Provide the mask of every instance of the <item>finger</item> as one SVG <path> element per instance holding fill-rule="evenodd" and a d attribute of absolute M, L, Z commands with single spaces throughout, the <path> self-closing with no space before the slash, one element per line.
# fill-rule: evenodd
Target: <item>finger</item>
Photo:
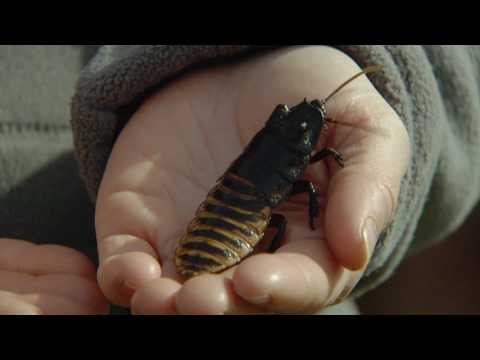
<path fill-rule="evenodd" d="M 176 297 L 176 306 L 179 314 L 192 315 L 208 315 L 231 314 L 251 314 L 265 312 L 242 299 L 234 292 L 232 280 L 226 274 L 214 275 L 207 274 L 199 276 L 188 280 L 179 291 Z"/>
<path fill-rule="evenodd" d="M 37 293 L 35 294 L 30 294 L 19 296 L 21 300 L 25 301 L 40 309 L 42 315 L 97 315 L 96 309 L 90 307 L 86 305 L 73 300 L 56 295 L 45 293 Z"/>
<path fill-rule="evenodd" d="M 340 272 L 333 258 L 324 257 L 322 262 L 323 268 L 309 257 L 299 253 L 279 253 L 277 254 L 264 254 L 251 257 L 239 266 L 234 275 L 234 288 L 236 293 L 248 302 L 277 313 L 310 313 L 320 310 L 327 300 L 330 292 L 331 285 L 340 276 Z"/>
<path fill-rule="evenodd" d="M 148 242 L 140 238 L 129 235 L 114 235 L 98 240 L 98 245 L 100 264 L 97 275 L 98 282 L 101 289 L 107 298 L 113 303 L 120 306 L 128 307 L 132 296 L 136 290 L 141 288 L 148 282 L 161 276 L 161 267 L 155 251 Z"/>
<path fill-rule="evenodd" d="M 128 253 L 133 252 L 139 252 L 147 254 L 157 259 L 157 253 L 149 243 L 143 239 L 130 235 L 114 235 L 98 240 L 98 250 L 100 262 L 102 262 L 110 257 L 114 256 Z"/>
<path fill-rule="evenodd" d="M 155 251 L 147 241 L 131 235 L 114 235 L 98 240 L 98 246 L 100 265 L 97 277 L 102 290 L 110 300 L 117 305 L 126 306 L 129 304 L 134 291 L 141 288 L 149 281 L 161 275 L 161 267 Z M 131 259 L 136 257 L 126 254 L 135 254 L 146 254 L 145 267 L 125 264 L 126 259 Z M 112 264 L 107 264 L 107 260 L 121 255 L 123 256 Z M 129 278 L 120 278 L 125 274 Z M 108 274 L 110 270 L 116 273 Z M 129 270 L 125 269 L 128 265 Z M 119 266 L 119 263 L 124 265 Z M 129 273 L 132 271 L 136 273 Z"/>
<path fill-rule="evenodd" d="M 111 193 L 108 185 L 103 184 L 97 201 L 96 220 L 97 241 L 99 253 L 99 266 L 97 277 L 100 287 L 108 299 L 114 304 L 125 307 L 129 306 L 131 298 L 135 291 L 153 279 L 160 277 L 161 273 L 161 265 L 156 252 L 151 242 L 154 237 L 154 228 L 161 228 L 152 211 L 152 207 L 159 206 L 152 197 L 147 198 L 134 192 L 125 192 Z"/>
<path fill-rule="evenodd" d="M 354 272 L 350 271 L 339 264 L 329 247 L 321 227 L 313 231 L 305 225 L 305 209 L 301 211 L 284 211 L 289 220 L 289 224 L 285 236 L 284 245 L 274 254 L 265 254 L 251 257 L 239 265 L 233 277 L 237 294 L 251 303 L 277 313 L 316 313 L 324 307 L 345 299 L 352 291 L 362 275 L 361 271 Z"/>
<path fill-rule="evenodd" d="M 351 271 L 343 267 L 341 269 L 341 273 L 338 277 L 337 281 L 334 283 L 327 301 L 325 301 L 324 306 L 325 307 L 339 304 L 340 303 L 347 299 L 363 276 L 364 271 Z"/>
<path fill-rule="evenodd" d="M 106 297 L 119 306 L 129 307 L 131 299 L 136 290 L 139 289 L 152 280 L 161 277 L 161 269 L 158 260 L 149 254 L 142 252 L 129 252 L 118 255 L 114 255 L 109 257 L 100 264 L 97 277 L 99 285 Z"/>
<path fill-rule="evenodd" d="M 409 159 L 409 147 L 408 134 L 397 115 L 379 95 L 374 94 L 375 100 L 370 100 L 363 98 L 363 102 L 353 104 L 344 115 L 343 121 L 347 123 L 363 124 L 372 129 L 381 129 L 381 132 L 362 130 L 358 128 L 338 131 L 351 132 L 340 145 L 346 161 L 346 168 L 334 170 L 328 187 L 326 217 L 325 221 L 327 239 L 333 252 L 342 265 L 353 271 L 363 269 L 368 262 L 380 234 L 394 217 L 401 180 L 406 171 Z"/>
<path fill-rule="evenodd" d="M 366 266 L 374 249 L 379 236 L 390 220 L 395 207 L 398 192 L 397 185 L 387 185 L 372 178 L 359 174 L 345 175 L 344 179 L 338 178 L 329 195 L 329 206 L 326 212 L 326 235 L 332 250 L 341 264 L 351 270 L 360 270 Z"/>
<path fill-rule="evenodd" d="M 357 275 L 348 271 L 340 265 L 331 251 L 320 228 L 312 231 L 306 228 L 301 220 L 302 214 L 297 214 L 299 220 L 292 215 L 292 221 L 287 230 L 285 244 L 274 254 L 262 254 L 249 258 L 239 265 L 233 277 L 235 290 L 237 294 L 247 301 L 276 313 L 315 313 L 335 301 L 344 288 L 349 285 L 351 275 Z"/>
<path fill-rule="evenodd" d="M 98 313 L 107 313 L 109 309 L 109 305 L 97 285 L 96 281 L 89 278 L 67 274 L 54 274 L 39 276 L 29 275 L 31 274 L 0 271 L 0 289 L 16 294 L 43 293 L 47 293 L 64 297 L 81 303 L 93 309 Z"/>
<path fill-rule="evenodd" d="M 20 299 L 20 297 L 5 291 L 0 291 L 0 315 L 37 315 L 41 314 L 40 309 L 36 306 L 31 304 L 24 300 Z"/>
<path fill-rule="evenodd" d="M 73 249 L 67 247 L 56 245 L 37 245 L 26 241 L 10 239 L 0 239 L 0 269 L 15 272 L 21 272 L 36 275 L 53 274 L 51 273 L 64 274 L 74 274 L 91 278 L 95 278 L 95 269 L 92 262 L 83 254 Z"/>
<path fill-rule="evenodd" d="M 132 298 L 131 303 L 131 308 L 132 314 L 147 315 L 176 314 L 177 312 L 175 300 L 176 295 L 181 286 L 178 282 L 167 278 L 158 278 L 148 283 L 136 292 Z"/>

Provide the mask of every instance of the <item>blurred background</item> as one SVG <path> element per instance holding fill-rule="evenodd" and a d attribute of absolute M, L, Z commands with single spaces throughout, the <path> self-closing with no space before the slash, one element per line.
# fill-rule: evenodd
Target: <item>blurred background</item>
<path fill-rule="evenodd" d="M 480 207 L 477 207 L 465 224 L 449 239 L 410 258 L 407 258 L 397 270 L 394 276 L 381 286 L 364 296 L 359 302 L 360 310 L 365 314 L 480 314 L 480 237 L 479 233 L 480 223 Z"/>

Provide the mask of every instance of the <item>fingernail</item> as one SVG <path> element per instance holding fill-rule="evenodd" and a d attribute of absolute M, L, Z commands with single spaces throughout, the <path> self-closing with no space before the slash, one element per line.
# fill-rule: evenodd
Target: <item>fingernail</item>
<path fill-rule="evenodd" d="M 365 262 L 364 267 L 367 264 L 374 248 L 379 235 L 377 227 L 375 222 L 373 218 L 369 217 L 365 221 L 362 228 L 362 239 L 364 243 L 365 258 Z"/>
<path fill-rule="evenodd" d="M 336 305 L 342 302 L 347 297 L 348 297 L 353 289 L 354 288 L 350 286 L 346 286 L 342 291 L 337 298 L 332 304 L 332 305 Z"/>

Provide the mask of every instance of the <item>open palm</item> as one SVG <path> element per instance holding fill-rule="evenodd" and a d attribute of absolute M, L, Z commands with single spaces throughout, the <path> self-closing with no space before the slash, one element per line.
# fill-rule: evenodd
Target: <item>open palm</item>
<path fill-rule="evenodd" d="M 358 280 L 380 232 L 392 218 L 400 182 L 408 161 L 408 138 L 400 120 L 366 78 L 359 79 L 334 97 L 327 107 L 329 116 L 353 126 L 338 125 L 329 129 L 317 147 L 330 146 L 341 152 L 346 160 L 346 167 L 341 169 L 332 161 L 321 162 L 310 167 L 304 176 L 314 183 L 320 195 L 321 211 L 313 232 L 308 225 L 307 198 L 301 195 L 292 198 L 274 210 L 285 215 L 288 222 L 286 235 L 282 247 L 274 254 L 257 254 L 221 274 L 200 276 L 183 283 L 176 273 L 173 261 L 175 248 L 197 208 L 216 181 L 243 150 L 255 133 L 263 127 L 273 108 L 280 103 L 295 105 L 306 97 L 311 100 L 324 98 L 341 83 L 359 71 L 359 67 L 344 54 L 327 47 L 308 47 L 283 50 L 243 62 L 199 71 L 174 81 L 146 101 L 123 130 L 114 147 L 98 194 L 96 220 L 100 265 L 98 276 L 100 287 L 113 303 L 131 307 L 135 313 L 165 313 L 198 314 L 276 312 L 315 312 L 346 294 Z M 395 153 L 403 148 L 403 160 Z"/>
<path fill-rule="evenodd" d="M 81 315 L 108 314 L 109 310 L 108 303 L 95 282 L 95 267 L 87 257 L 74 249 L 57 245 L 38 245 L 24 240 L 0 238 L 0 315 Z"/>

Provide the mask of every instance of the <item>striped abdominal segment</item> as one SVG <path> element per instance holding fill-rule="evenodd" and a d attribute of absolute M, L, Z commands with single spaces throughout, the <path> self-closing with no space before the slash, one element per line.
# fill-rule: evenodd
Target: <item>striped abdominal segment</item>
<path fill-rule="evenodd" d="M 196 213 L 195 217 L 188 226 L 187 231 L 180 241 L 180 245 L 177 249 L 175 259 L 177 270 L 180 274 L 187 278 L 204 273 L 216 273 L 224 270 L 236 264 L 252 253 L 255 247 L 262 238 L 271 216 L 271 210 L 262 200 L 258 198 L 253 184 L 235 174 L 227 173 L 208 194 L 207 198 L 200 206 Z"/>

